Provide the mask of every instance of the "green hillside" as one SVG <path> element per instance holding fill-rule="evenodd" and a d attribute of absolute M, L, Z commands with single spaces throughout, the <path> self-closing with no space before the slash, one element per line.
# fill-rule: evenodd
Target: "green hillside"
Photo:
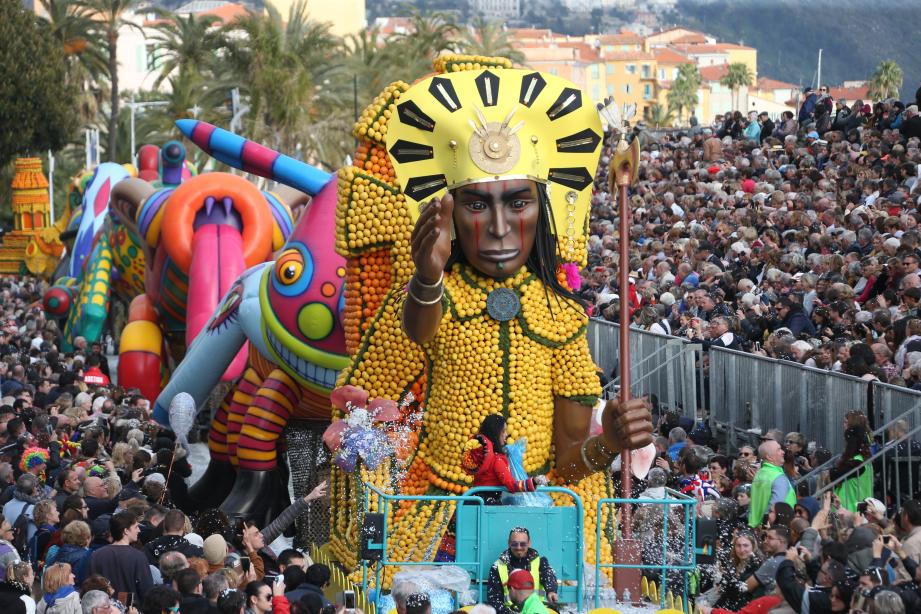
<path fill-rule="evenodd" d="M 921 3 L 917 0 L 883 5 L 855 0 L 820 0 L 809 2 L 793 0 L 679 0 L 676 11 L 669 16 L 668 21 L 706 32 L 725 42 L 740 42 L 758 49 L 759 74 L 803 85 L 814 84 L 818 49 L 823 48 L 822 80 L 833 85 L 849 80 L 864 80 L 871 74 L 878 63 L 885 59 L 894 59 L 903 70 L 904 80 L 901 95 L 903 99 L 912 98 L 921 80 L 921 40 L 918 36 L 917 25 L 921 16 Z"/>

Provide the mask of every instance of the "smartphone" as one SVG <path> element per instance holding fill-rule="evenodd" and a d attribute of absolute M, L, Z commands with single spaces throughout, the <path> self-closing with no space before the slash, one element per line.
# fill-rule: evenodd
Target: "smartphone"
<path fill-rule="evenodd" d="M 129 592 L 128 594 L 127 592 L 125 604 L 126 610 L 130 610 L 133 606 L 134 602 L 134 598 L 135 596 L 133 592 Z"/>
<path fill-rule="evenodd" d="M 356 607 L 355 602 L 355 595 L 354 591 L 348 590 L 343 592 L 343 604 L 346 612 L 354 611 Z"/>
<path fill-rule="evenodd" d="M 883 543 L 887 545 L 890 543 L 891 537 L 890 535 L 882 535 Z"/>
<path fill-rule="evenodd" d="M 249 557 L 240 557 L 240 561 L 241 567 L 244 573 L 245 574 L 249 572 L 251 567 L 251 562 Z"/>

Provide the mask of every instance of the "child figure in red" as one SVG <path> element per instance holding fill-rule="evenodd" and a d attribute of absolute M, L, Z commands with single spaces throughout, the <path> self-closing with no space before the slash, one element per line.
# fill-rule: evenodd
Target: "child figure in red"
<path fill-rule="evenodd" d="M 465 472 L 474 477 L 473 486 L 497 487 L 495 491 L 481 493 L 487 505 L 501 505 L 501 491 L 498 487 L 504 487 L 509 492 L 534 492 L 536 488 L 547 484 L 547 477 L 542 475 L 522 480 L 515 479 L 511 470 L 508 457 L 505 453 L 505 444 L 507 437 L 506 418 L 499 414 L 490 414 L 481 423 L 478 434 L 471 438 L 465 445 L 462 466 Z"/>

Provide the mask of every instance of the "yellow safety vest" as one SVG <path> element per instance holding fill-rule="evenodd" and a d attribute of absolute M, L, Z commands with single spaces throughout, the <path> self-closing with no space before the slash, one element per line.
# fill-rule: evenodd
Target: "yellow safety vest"
<path fill-rule="evenodd" d="M 500 561 L 496 564 L 502 586 L 505 603 L 511 606 L 511 601 L 509 597 L 508 582 L 510 570 L 507 564 Z M 537 555 L 530 563 L 530 572 L 536 583 L 537 592 L 544 591 L 540 581 L 540 573 L 539 573 L 541 557 Z"/>

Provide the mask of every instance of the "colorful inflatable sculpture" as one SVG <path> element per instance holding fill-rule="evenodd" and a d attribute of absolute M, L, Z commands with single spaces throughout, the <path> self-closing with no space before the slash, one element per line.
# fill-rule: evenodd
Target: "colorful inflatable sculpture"
<path fill-rule="evenodd" d="M 199 408 L 244 346 L 249 343 L 248 367 L 218 410 L 209 432 L 210 466 L 191 493 L 203 507 L 220 506 L 228 513 L 264 520 L 276 507 L 277 499 L 286 497 L 286 484 L 277 470 L 279 436 L 290 418 L 313 421 L 320 432 L 329 421 L 329 397 L 340 369 L 348 363 L 341 321 L 345 260 L 335 252 L 335 218 L 337 182 L 333 176 L 205 123 L 185 119 L 177 122 L 181 130 L 204 151 L 227 164 L 283 182 L 313 197 L 275 261 L 251 267 L 236 279 L 200 335 L 196 338 L 155 403 L 154 418 L 168 424 L 170 402 L 178 392 L 189 392 Z"/>
<path fill-rule="evenodd" d="M 140 249 L 143 255 L 143 287 L 131 302 L 127 324 L 120 338 L 119 381 L 121 385 L 140 388 L 148 398 L 156 398 L 173 359 L 179 361 L 240 274 L 246 269 L 270 259 L 274 250 L 280 248 L 291 233 L 293 222 L 290 207 L 279 195 L 262 191 L 241 177 L 225 173 L 209 173 L 190 178 L 178 186 L 157 189 L 141 179 L 129 180 L 118 186 L 113 195 L 112 215 L 132 240 L 129 250 Z M 234 381 L 242 372 L 247 357 L 241 348 L 236 359 L 222 375 L 226 381 Z M 175 153 L 168 144 L 163 159 Z M 292 204 L 297 204 L 302 195 L 292 195 Z M 134 237 L 139 238 L 140 247 L 133 247 Z"/>
<path fill-rule="evenodd" d="M 75 337 L 82 336 L 89 342 L 97 341 L 100 337 L 108 314 L 114 262 L 109 235 L 106 229 L 109 200 L 113 187 L 121 181 L 130 177 L 130 173 L 124 166 L 113 163 L 103 163 L 97 167 L 85 184 L 80 208 L 75 209 L 64 235 L 73 235 L 73 242 L 67 249 L 60 276 L 45 295 L 43 300 L 46 313 L 53 317 L 65 318 L 62 347 L 63 351 L 72 351 Z"/>
<path fill-rule="evenodd" d="M 153 145 L 143 145 L 139 151 L 139 169 L 108 163 L 101 165 L 92 173 L 87 172 L 74 178 L 69 196 L 71 215 L 56 241 L 63 250 L 66 243 L 66 257 L 55 273 L 55 283 L 43 299 L 46 311 L 51 317 L 66 318 L 64 329 L 64 348 L 70 350 L 76 337 L 83 336 L 89 343 L 98 340 L 105 322 L 112 312 L 113 296 L 125 305 L 144 291 L 145 256 L 141 239 L 134 230 L 133 220 L 123 218 L 110 207 L 113 190 L 120 181 L 136 175 L 152 185 L 170 188 L 195 175 L 195 170 L 186 160 L 184 147 L 178 141 L 170 141 L 162 149 Z M 46 249 L 40 242 L 35 246 L 40 253 Z M 49 248 L 57 247 L 52 239 L 48 244 Z"/>

